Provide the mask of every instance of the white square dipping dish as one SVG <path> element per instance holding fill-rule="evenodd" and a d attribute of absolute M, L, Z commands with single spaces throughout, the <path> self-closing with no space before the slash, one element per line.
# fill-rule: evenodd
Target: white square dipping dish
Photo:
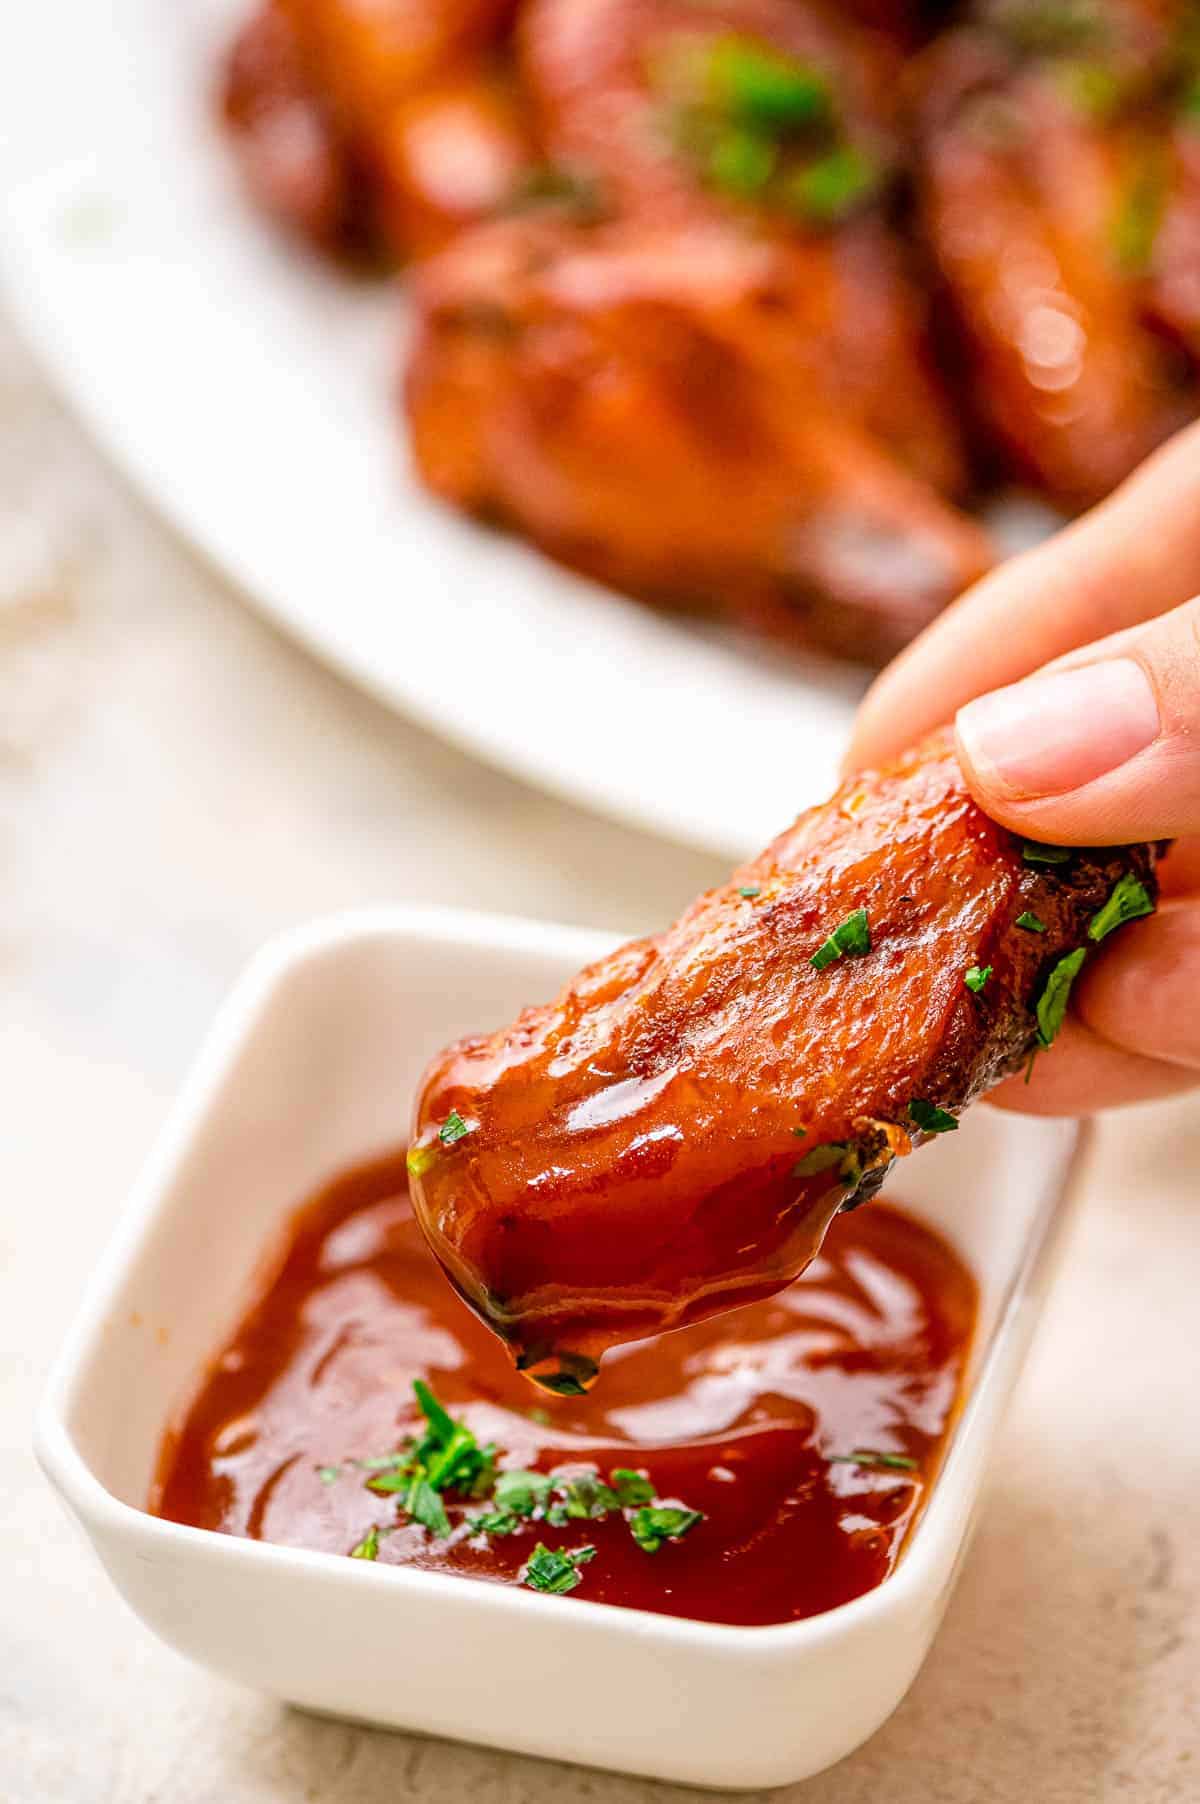
<path fill-rule="evenodd" d="M 57 1363 L 38 1418 L 37 1453 L 128 1604 L 170 1646 L 227 1677 L 318 1712 L 701 1786 L 754 1789 L 798 1781 L 850 1753 L 884 1722 L 915 1678 L 938 1626 L 966 1545 L 988 1457 L 1049 1284 L 1081 1131 L 1073 1122 L 1019 1119 L 984 1108 L 899 1169 L 895 1189 L 905 1205 L 944 1234 L 965 1256 L 981 1287 L 980 1318 L 962 1410 L 940 1475 L 894 1574 L 874 1591 L 812 1620 L 751 1629 L 708 1624 L 220 1535 L 151 1517 L 143 1511 L 163 1431 L 250 1300 L 254 1278 L 291 1212 L 331 1175 L 404 1139 L 411 1093 L 427 1058 L 450 1037 L 499 1024 L 613 945 L 612 937 L 545 924 L 439 910 L 398 908 L 336 917 L 285 937 L 256 957 L 228 1000 L 170 1117 Z"/>

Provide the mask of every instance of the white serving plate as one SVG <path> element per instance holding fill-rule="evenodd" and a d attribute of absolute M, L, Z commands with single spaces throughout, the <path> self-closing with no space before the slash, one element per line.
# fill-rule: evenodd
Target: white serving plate
<path fill-rule="evenodd" d="M 37 1453 L 129 1605 L 172 1647 L 228 1677 L 315 1711 L 710 1787 L 752 1788 L 797 1781 L 849 1753 L 887 1718 L 916 1676 L 950 1595 L 1003 1413 L 1048 1285 L 1079 1129 L 1073 1124 L 976 1110 L 962 1129 L 907 1161 L 896 1187 L 904 1203 L 956 1243 L 981 1282 L 982 1311 L 965 1404 L 941 1475 L 895 1574 L 873 1592 L 812 1620 L 766 1628 L 729 1628 L 223 1536 L 143 1514 L 162 1430 L 248 1302 L 254 1275 L 291 1210 L 331 1173 L 403 1139 L 410 1095 L 425 1061 L 449 1036 L 498 1024 L 612 944 L 608 937 L 537 923 L 440 911 L 402 909 L 340 916 L 277 942 L 255 960 L 225 1006 L 156 1147 L 54 1371 L 38 1420 Z"/>
<path fill-rule="evenodd" d="M 254 0 L 105 0 L 41 0 L 25 8 L 0 61 L 0 274 L 28 339 L 93 432 L 152 502 L 277 623 L 376 695 L 456 742 L 542 787 L 682 840 L 742 857 L 830 790 L 863 674 L 815 657 L 801 664 L 668 619 L 563 572 L 518 542 L 482 530 L 432 503 L 409 470 L 395 400 L 402 322 L 394 290 L 348 281 L 278 240 L 251 210 L 213 120 L 212 94 L 219 51 Z"/>

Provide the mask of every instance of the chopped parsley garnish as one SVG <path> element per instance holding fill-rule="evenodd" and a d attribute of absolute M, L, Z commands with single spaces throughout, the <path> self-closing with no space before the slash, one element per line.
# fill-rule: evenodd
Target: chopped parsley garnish
<path fill-rule="evenodd" d="M 1130 277 L 1142 276 L 1150 271 L 1159 230 L 1168 199 L 1169 173 L 1162 145 L 1148 142 L 1141 147 L 1129 171 L 1121 198 L 1110 228 L 1112 254 L 1119 268 Z"/>
<path fill-rule="evenodd" d="M 1022 844 L 1022 856 L 1025 862 L 1030 864 L 1055 865 L 1066 863 L 1072 855 L 1070 848 L 1026 840 Z"/>
<path fill-rule="evenodd" d="M 413 1389 L 428 1428 L 394 1453 L 345 1463 L 371 1473 L 363 1482 L 375 1494 L 394 1497 L 399 1513 L 443 1540 L 453 1533 L 442 1493 L 453 1491 L 464 1497 L 486 1498 L 485 1508 L 464 1520 L 470 1535 L 507 1536 L 519 1533 L 536 1520 L 560 1528 L 574 1521 L 601 1520 L 613 1514 L 624 1515 L 638 1544 L 653 1553 L 664 1539 L 676 1538 L 701 1518 L 701 1512 L 658 1503 L 652 1481 L 634 1468 L 613 1468 L 606 1483 L 593 1466 L 553 1475 L 521 1468 L 496 1472 L 497 1448 L 481 1446 L 466 1425 L 454 1419 L 424 1381 L 416 1380 Z M 537 1590 L 569 1591 L 579 1582 L 576 1568 L 594 1556 L 595 1549 L 551 1550 L 537 1544 L 523 1580 Z M 353 1558 L 376 1559 L 381 1530 L 375 1526 L 353 1551 Z M 334 1481 L 342 1467 L 316 1468 L 326 1482 Z"/>
<path fill-rule="evenodd" d="M 722 132 L 715 140 L 709 153 L 708 174 L 714 186 L 729 194 L 742 198 L 753 198 L 763 190 L 773 175 L 776 163 L 776 151 L 771 143 L 755 133 L 743 130 L 730 129 Z"/>
<path fill-rule="evenodd" d="M 637 1509 L 629 1521 L 630 1531 L 638 1546 L 648 1553 L 656 1553 L 666 1540 L 675 1540 L 680 1538 L 702 1519 L 702 1513 L 684 1507 L 657 1505 L 650 1505 Z"/>
<path fill-rule="evenodd" d="M 919 1469 L 919 1461 L 909 1456 L 873 1449 L 858 1448 L 847 1454 L 829 1455 L 829 1463 L 847 1463 L 862 1467 L 904 1471 L 914 1471 Z"/>
<path fill-rule="evenodd" d="M 879 187 L 882 173 L 878 164 L 853 145 L 844 144 L 797 170 L 787 181 L 785 193 L 789 207 L 811 223 L 827 226 L 837 224 Z"/>
<path fill-rule="evenodd" d="M 416 1476 L 413 1481 L 402 1506 L 410 1517 L 437 1538 L 446 1538 L 450 1532 L 450 1523 L 442 1498 L 427 1478 Z"/>
<path fill-rule="evenodd" d="M 816 970 L 823 970 L 829 965 L 844 956 L 862 956 L 871 950 L 871 940 L 866 908 L 860 907 L 847 917 L 833 932 L 811 957 L 810 962 Z"/>
<path fill-rule="evenodd" d="M 746 126 L 779 136 L 828 125 L 832 119 L 832 95 L 824 77 L 809 65 L 746 36 L 731 33 L 717 38 L 707 49 L 704 74 L 709 99 L 721 112 Z"/>
<path fill-rule="evenodd" d="M 1045 933 L 1047 929 L 1045 923 L 1034 913 L 1027 911 L 1017 917 L 1015 924 L 1018 928 L 1037 933 Z"/>
<path fill-rule="evenodd" d="M 317 1474 L 323 1485 L 332 1485 L 342 1476 L 341 1467 L 337 1465 L 324 1465 L 316 1468 Z"/>
<path fill-rule="evenodd" d="M 993 966 L 989 964 L 983 967 L 973 966 L 968 969 L 964 976 L 964 982 L 967 988 L 976 994 L 981 994 L 993 973 Z"/>
<path fill-rule="evenodd" d="M 655 58 L 652 72 L 676 141 L 709 185 L 739 200 L 751 201 L 820 228 L 834 226 L 853 208 L 876 192 L 884 172 L 875 160 L 854 144 L 829 79 L 823 71 L 755 36 L 726 31 L 700 43 L 686 35 Z"/>
<path fill-rule="evenodd" d="M 472 1130 L 457 1110 L 452 1108 L 446 1120 L 438 1131 L 438 1137 L 443 1145 L 449 1146 L 465 1138 Z"/>
<path fill-rule="evenodd" d="M 758 897 L 761 893 L 761 886 L 744 886 L 739 888 L 738 895 L 744 899 L 753 899 Z"/>
<path fill-rule="evenodd" d="M 615 1468 L 609 1474 L 617 1495 L 619 1503 L 622 1507 L 633 1507 L 652 1502 L 655 1495 L 654 1488 L 649 1479 L 639 1472 L 625 1468 Z"/>
<path fill-rule="evenodd" d="M 550 1414 L 546 1409 L 539 1407 L 533 1407 L 526 1410 L 526 1414 L 531 1421 L 540 1426 L 550 1426 L 553 1420 Z"/>
<path fill-rule="evenodd" d="M 1094 941 L 1100 941 L 1117 928 L 1128 921 L 1154 913 L 1154 903 L 1144 884 L 1131 873 L 1127 873 L 1118 881 L 1105 904 L 1092 919 L 1088 928 L 1088 937 Z"/>
<path fill-rule="evenodd" d="M 522 1517 L 531 1517 L 537 1508 L 545 1504 L 553 1487 L 553 1479 L 548 1475 L 526 1470 L 510 1470 L 501 1472 L 496 1479 L 493 1496 L 495 1504 L 499 1510 Z"/>
<path fill-rule="evenodd" d="M 480 1513 L 469 1519 L 472 1531 L 486 1535 L 505 1536 L 519 1531 L 523 1525 L 522 1517 L 509 1511 L 492 1511 Z"/>
<path fill-rule="evenodd" d="M 1079 948 L 1060 959 L 1051 970 L 1045 986 L 1036 1006 L 1039 1045 L 1046 1048 L 1053 1042 L 1065 1019 L 1071 987 L 1086 957 L 1087 948 Z"/>
<path fill-rule="evenodd" d="M 596 1549 L 590 1545 L 573 1550 L 551 1549 L 539 1541 L 527 1563 L 522 1581 L 531 1588 L 547 1594 L 563 1594 L 572 1590 L 582 1581 L 578 1567 L 594 1558 Z"/>
<path fill-rule="evenodd" d="M 850 1149 L 847 1142 L 834 1142 L 817 1146 L 808 1153 L 793 1167 L 792 1176 L 802 1178 L 815 1175 L 839 1165 L 844 1161 Z"/>
<path fill-rule="evenodd" d="M 935 1135 L 956 1130 L 959 1124 L 953 1115 L 926 1100 L 914 1099 L 908 1104 L 908 1114 L 920 1131 Z"/>
<path fill-rule="evenodd" d="M 803 1127 L 794 1127 L 792 1130 L 793 1135 L 798 1138 L 806 1138 L 808 1134 L 807 1128 Z"/>
<path fill-rule="evenodd" d="M 600 1519 L 620 1507 L 620 1500 L 616 1492 L 601 1480 L 596 1472 L 586 1471 L 567 1479 L 556 1487 L 561 1493 L 561 1511 L 565 1519 Z"/>

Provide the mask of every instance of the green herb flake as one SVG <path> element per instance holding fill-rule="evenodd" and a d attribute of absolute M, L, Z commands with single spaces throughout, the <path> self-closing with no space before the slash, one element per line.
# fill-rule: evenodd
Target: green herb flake
<path fill-rule="evenodd" d="M 578 1567 L 595 1556 L 595 1547 L 588 1546 L 573 1550 L 551 1549 L 539 1541 L 527 1563 L 523 1575 L 523 1582 L 532 1589 L 549 1594 L 564 1594 L 574 1589 L 582 1581 Z"/>
<path fill-rule="evenodd" d="M 629 1520 L 630 1531 L 637 1545 L 646 1553 L 656 1553 L 666 1540 L 677 1540 L 703 1519 L 702 1512 L 678 1506 L 650 1505 L 638 1509 Z"/>
<path fill-rule="evenodd" d="M 708 49 L 705 72 L 710 103 L 747 126 L 781 135 L 827 126 L 832 120 L 833 106 L 830 88 L 821 73 L 805 63 L 740 34 L 728 34 L 715 40 Z"/>
<path fill-rule="evenodd" d="M 1026 863 L 1034 865 L 1058 865 L 1066 863 L 1073 854 L 1070 848 L 1026 840 L 1022 844 L 1022 857 Z"/>
<path fill-rule="evenodd" d="M 518 1532 L 523 1526 L 523 1517 L 504 1511 L 480 1512 L 468 1520 L 472 1533 L 480 1533 L 493 1536 L 505 1536 Z"/>
<path fill-rule="evenodd" d="M 910 1471 L 919 1471 L 919 1461 L 909 1456 L 873 1449 L 858 1448 L 847 1454 L 837 1454 L 829 1456 L 829 1464 L 846 1463 L 861 1467 L 887 1470 Z"/>
<path fill-rule="evenodd" d="M 413 1389 L 419 1408 L 429 1423 L 432 1432 L 441 1446 L 448 1445 L 460 1429 L 443 1405 L 434 1395 L 427 1383 L 419 1378 L 413 1381 Z"/>
<path fill-rule="evenodd" d="M 908 1104 L 908 1114 L 919 1130 L 934 1135 L 957 1130 L 959 1123 L 953 1115 L 926 1100 L 914 1099 Z"/>
<path fill-rule="evenodd" d="M 601 1480 L 597 1472 L 582 1472 L 556 1484 L 568 1519 L 600 1519 L 620 1507 L 620 1500 L 616 1492 Z"/>
<path fill-rule="evenodd" d="M 816 1146 L 792 1168 L 792 1176 L 799 1178 L 804 1178 L 818 1174 L 841 1164 L 849 1153 L 849 1144 L 842 1141 Z"/>
<path fill-rule="evenodd" d="M 450 1524 L 441 1496 L 429 1481 L 422 1477 L 416 1477 L 403 1504 L 407 1514 L 436 1538 L 446 1538 L 450 1532 Z"/>
<path fill-rule="evenodd" d="M 322 1465 L 315 1469 L 322 1484 L 327 1486 L 337 1482 L 342 1475 L 342 1468 L 338 1465 Z"/>
<path fill-rule="evenodd" d="M 610 1480 L 621 1508 L 631 1508 L 652 1502 L 655 1496 L 654 1485 L 643 1474 L 628 1468 L 615 1468 L 610 1473 Z"/>
<path fill-rule="evenodd" d="M 789 177 L 786 186 L 786 198 L 790 207 L 810 223 L 819 226 L 834 226 L 873 195 L 879 186 L 882 172 L 878 164 L 852 145 L 844 144 L 808 164 Z"/>
<path fill-rule="evenodd" d="M 532 1471 L 519 1469 L 501 1472 L 496 1479 L 494 1490 L 494 1502 L 499 1510 L 521 1517 L 532 1517 L 537 1509 L 545 1505 L 554 1486 L 551 1476 Z"/>
<path fill-rule="evenodd" d="M 1131 873 L 1126 873 L 1117 883 L 1103 907 L 1092 919 L 1088 928 L 1088 937 L 1098 943 L 1115 929 L 1129 921 L 1153 913 L 1155 905 L 1145 885 Z"/>
<path fill-rule="evenodd" d="M 553 1418 L 546 1409 L 539 1407 L 531 1407 L 525 1412 L 529 1420 L 540 1426 L 551 1426 Z"/>
<path fill-rule="evenodd" d="M 1110 239 L 1113 257 L 1119 269 L 1129 277 L 1141 277 L 1149 273 L 1168 197 L 1169 175 L 1163 145 L 1149 143 L 1142 146 L 1128 173 L 1119 204 L 1110 225 Z"/>
<path fill-rule="evenodd" d="M 834 931 L 810 959 L 811 966 L 820 971 L 843 956 L 862 956 L 871 950 L 871 940 L 866 908 L 860 907 L 847 917 Z"/>
<path fill-rule="evenodd" d="M 1034 913 L 1027 911 L 1017 917 L 1015 924 L 1018 928 L 1041 934 L 1047 931 L 1045 923 Z"/>
<path fill-rule="evenodd" d="M 738 896 L 744 899 L 754 899 L 760 896 L 762 892 L 760 886 L 743 886 L 738 889 Z"/>
<path fill-rule="evenodd" d="M 993 973 L 993 966 L 989 964 L 983 967 L 975 966 L 970 967 L 964 975 L 964 983 L 969 990 L 976 994 L 981 994 Z"/>
<path fill-rule="evenodd" d="M 793 1135 L 798 1138 L 805 1138 L 809 1135 L 806 1127 L 794 1127 L 792 1130 Z"/>
<path fill-rule="evenodd" d="M 379 1530 L 377 1526 L 372 1526 L 367 1533 L 350 1551 L 349 1558 L 375 1561 L 378 1557 L 379 1545 Z"/>
<path fill-rule="evenodd" d="M 708 172 L 713 185 L 725 193 L 741 198 L 752 198 L 761 193 L 771 179 L 775 169 L 776 152 L 772 144 L 757 134 L 746 130 L 727 129 L 718 136 L 709 153 Z"/>
<path fill-rule="evenodd" d="M 438 1138 L 444 1146 L 450 1146 L 466 1137 L 472 1130 L 456 1109 L 451 1109 L 450 1113 L 438 1132 Z"/>
<path fill-rule="evenodd" d="M 1071 987 L 1086 957 L 1087 948 L 1079 948 L 1060 959 L 1051 970 L 1045 986 L 1036 1006 L 1039 1046 L 1046 1047 L 1052 1044 L 1065 1019 Z"/>
<path fill-rule="evenodd" d="M 413 1482 L 414 1475 L 410 1465 L 378 1472 L 365 1482 L 365 1487 L 378 1495 L 387 1495 L 407 1493 Z"/>

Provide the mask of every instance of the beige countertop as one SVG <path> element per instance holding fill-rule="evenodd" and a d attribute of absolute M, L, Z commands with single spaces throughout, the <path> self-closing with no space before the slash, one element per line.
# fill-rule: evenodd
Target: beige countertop
<path fill-rule="evenodd" d="M 6 1551 L 0 1619 L 0 1800 L 13 1804 L 551 1804 L 663 1804 L 695 1794 L 415 1737 L 385 1734 L 311 1719 L 213 1680 L 152 1640 L 117 1598 L 32 1463 L 29 1424 L 46 1368 L 148 1143 L 216 1003 L 253 947 L 282 926 L 342 905 L 411 896 L 637 930 L 663 921 L 720 867 L 552 802 L 442 746 L 345 687 L 265 626 L 139 506 L 64 415 L 6 329 L 0 324 L 0 1543 Z M 1100 1804 L 1182 1804 L 1200 1799 L 1200 1200 L 1200 1103 L 1115 1116 L 1102 1127 L 1065 1266 L 994 1467 L 976 1540 L 933 1655 L 901 1710 L 859 1755 L 794 1793 L 812 1804 Z"/>

